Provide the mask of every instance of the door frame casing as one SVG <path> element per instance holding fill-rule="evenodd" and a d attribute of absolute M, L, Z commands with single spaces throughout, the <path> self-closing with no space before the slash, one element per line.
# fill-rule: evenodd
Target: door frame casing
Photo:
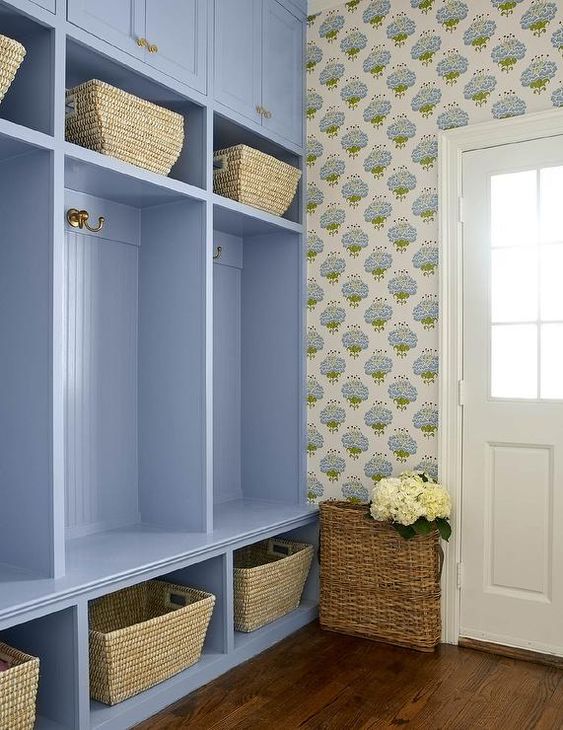
<path fill-rule="evenodd" d="M 452 502 L 452 537 L 447 547 L 442 578 L 442 608 L 443 622 L 442 641 L 457 645 L 460 630 L 462 490 L 463 422 L 463 215 L 462 163 L 464 152 L 563 135 L 563 109 L 551 109 L 512 118 L 485 122 L 445 131 L 439 135 L 439 296 L 440 309 L 439 330 L 439 416 L 438 459 L 440 480 L 450 491 Z"/>

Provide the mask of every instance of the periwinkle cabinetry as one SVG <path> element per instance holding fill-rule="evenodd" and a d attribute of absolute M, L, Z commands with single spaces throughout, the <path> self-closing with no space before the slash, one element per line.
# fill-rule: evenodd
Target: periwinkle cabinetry
<path fill-rule="evenodd" d="M 305 480 L 304 243 L 304 180 L 290 210 L 281 219 L 212 193 L 212 150 L 239 143 L 249 144 L 304 169 L 302 105 L 305 3 L 300 0 L 161 0 L 0 0 L 0 32 L 23 42 L 28 54 L 0 109 L 0 402 L 0 638 L 38 655 L 42 661 L 37 730 L 120 730 L 131 726 L 314 619 L 317 603 L 316 573 L 310 579 L 301 608 L 253 634 L 238 634 L 233 627 L 233 550 L 263 538 L 280 535 L 315 541 L 317 510 L 307 504 Z M 120 588 L 170 573 L 178 581 L 215 592 L 218 601 L 200 662 L 170 680 L 113 708 L 90 702 L 88 690 L 88 601 Z M 186 145 L 169 177 L 159 176 L 64 141 L 65 89 L 95 77 L 183 114 L 186 124 Z M 97 233 L 72 228 L 65 219 L 69 208 L 87 209 L 93 221 L 104 215 L 107 224 Z M 245 78 L 255 104 L 272 112 L 256 118 L 237 105 Z M 234 6 L 239 22 L 228 20 Z"/>

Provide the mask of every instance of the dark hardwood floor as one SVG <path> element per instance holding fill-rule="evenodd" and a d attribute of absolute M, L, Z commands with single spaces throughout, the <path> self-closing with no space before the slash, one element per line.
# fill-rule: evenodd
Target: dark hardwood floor
<path fill-rule="evenodd" d="M 433 654 L 421 653 L 321 631 L 317 624 L 312 624 L 260 656 L 236 668 L 139 726 L 137 730 L 273 730 L 312 729 L 351 730 L 406 727 L 430 730 L 446 729 L 559 730 L 563 729 L 563 671 L 558 668 L 496 656 L 478 651 L 443 645 Z"/>

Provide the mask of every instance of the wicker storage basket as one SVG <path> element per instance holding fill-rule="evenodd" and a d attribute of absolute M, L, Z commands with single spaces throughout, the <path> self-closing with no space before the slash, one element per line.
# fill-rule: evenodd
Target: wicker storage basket
<path fill-rule="evenodd" d="M 235 630 L 245 632 L 251 632 L 277 619 L 298 608 L 306 579 L 310 569 L 313 553 L 313 546 L 307 544 L 278 539 L 271 539 L 237 550 L 234 555 L 234 584 Z"/>
<path fill-rule="evenodd" d="M 438 531 L 406 541 L 387 523 L 376 522 L 367 517 L 367 506 L 334 501 L 320 503 L 321 551 L 320 625 L 326 629 L 381 641 L 424 651 L 432 651 L 439 642 L 441 634 L 440 598 L 440 578 L 443 556 Z"/>
<path fill-rule="evenodd" d="M 149 581 L 103 597 L 91 603 L 89 609 L 90 694 L 92 698 L 109 705 L 113 705 L 153 686 L 192 665 L 199 660 L 216 597 L 201 591 L 160 581 Z"/>
<path fill-rule="evenodd" d="M 22 44 L 6 36 L 0 34 L 0 102 L 1 102 L 11 85 L 22 62 L 26 54 L 26 50 Z"/>
<path fill-rule="evenodd" d="M 67 91 L 66 139 L 76 144 L 119 159 L 154 172 L 167 175 L 178 158 L 184 144 L 184 119 L 181 115 L 125 92 L 99 80 L 91 80 Z"/>
<path fill-rule="evenodd" d="M 9 664 L 10 668 L 0 673 L 0 730 L 33 730 L 35 724 L 36 708 L 36 700 L 39 678 L 39 659 L 23 653 L 0 642 L 0 658 Z"/>
<path fill-rule="evenodd" d="M 269 155 L 245 145 L 239 145 L 214 152 L 214 191 L 218 194 L 280 216 L 286 212 L 294 198 L 301 175 L 300 170 Z"/>

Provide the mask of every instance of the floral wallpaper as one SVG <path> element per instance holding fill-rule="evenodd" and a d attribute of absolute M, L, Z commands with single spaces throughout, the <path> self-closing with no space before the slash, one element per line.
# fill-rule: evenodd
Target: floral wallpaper
<path fill-rule="evenodd" d="M 308 273 L 308 488 L 310 500 L 331 497 L 367 501 L 374 481 L 403 469 L 417 467 L 437 475 L 438 387 L 439 355 L 438 351 L 437 132 L 493 118 L 500 119 L 563 105 L 563 3 L 540 0 L 354 0 L 309 18 L 307 53 Z"/>

